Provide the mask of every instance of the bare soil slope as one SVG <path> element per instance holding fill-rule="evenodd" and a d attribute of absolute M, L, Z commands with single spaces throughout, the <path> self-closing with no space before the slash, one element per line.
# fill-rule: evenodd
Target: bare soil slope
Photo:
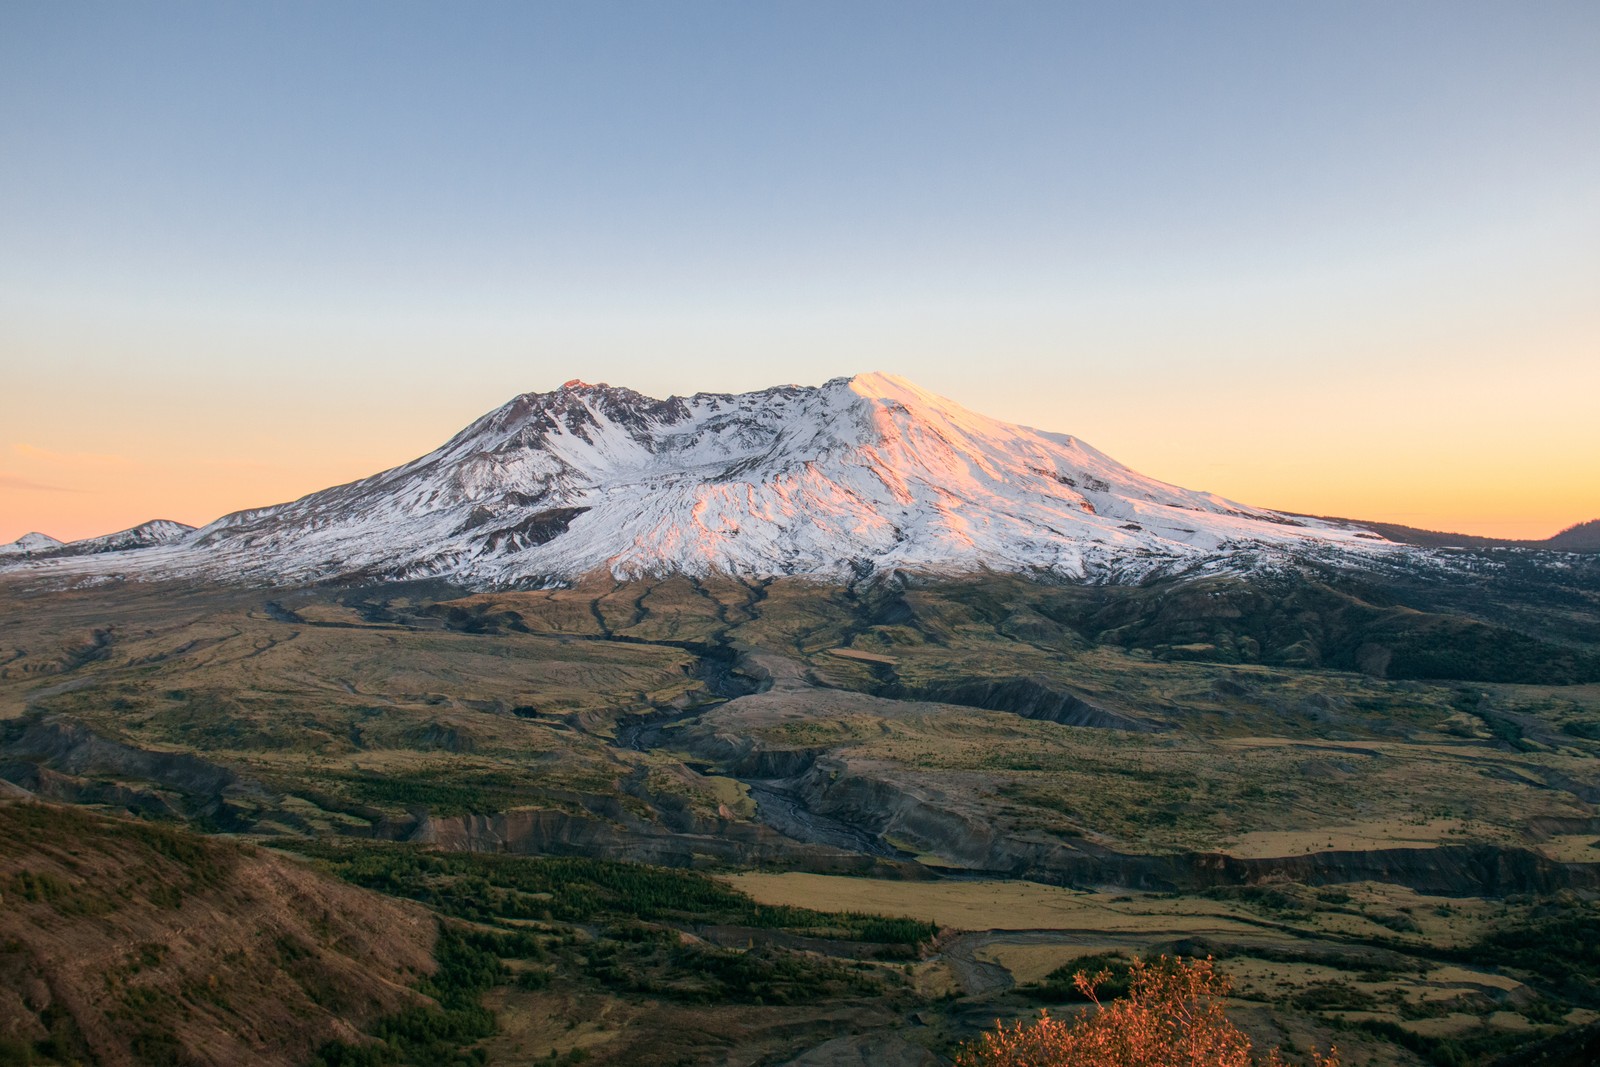
<path fill-rule="evenodd" d="M 434 919 L 421 908 L 339 882 L 275 854 L 170 828 L 37 803 L 0 801 L 0 1049 L 23 1062 L 91 1062 L 101 1064 L 300 1064 L 328 1039 L 356 1039 L 360 1028 L 382 1015 L 422 1001 L 409 985 L 433 968 Z"/>

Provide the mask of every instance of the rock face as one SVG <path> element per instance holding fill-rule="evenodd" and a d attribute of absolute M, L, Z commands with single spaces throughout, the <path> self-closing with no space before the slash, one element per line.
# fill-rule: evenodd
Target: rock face
<path fill-rule="evenodd" d="M 720 864 L 782 864 L 825 873 L 914 877 L 921 873 L 862 853 L 818 844 L 797 842 L 764 826 L 720 820 L 685 819 L 677 828 L 630 818 L 618 808 L 606 818 L 541 809 L 522 809 L 490 815 L 424 817 L 403 839 L 451 851 L 500 852 L 515 854 L 591 856 L 670 867 L 688 867 L 708 860 Z"/>
<path fill-rule="evenodd" d="M 867 374 L 810 388 L 787 386 L 739 395 L 705 394 L 657 401 L 626 389 L 572 382 L 553 392 L 525 394 L 475 422 L 436 451 L 403 466 L 286 504 L 236 513 L 154 548 L 42 564 L 71 572 L 198 576 L 237 581 L 292 583 L 334 578 L 405 579 L 440 577 L 477 586 L 540 585 L 604 569 L 619 578 L 720 572 L 753 577 L 800 575 L 843 581 L 877 571 L 959 573 L 992 570 L 1047 573 L 1074 580 L 1119 581 L 1207 563 L 1236 568 L 1260 558 L 1309 553 L 1369 555 L 1398 548 L 1352 526 L 1291 517 L 1158 482 L 1120 464 L 1077 439 L 992 420 L 889 375 Z"/>
<path fill-rule="evenodd" d="M 189 753 L 145 750 L 97 735 L 83 724 L 64 718 L 48 717 L 33 719 L 15 719 L 0 725 L 0 790 L 8 785 L 45 799 L 78 804 L 110 804 L 156 818 L 202 817 L 219 826 L 230 825 L 231 802 L 260 795 L 260 787 L 242 779 L 229 769 Z M 150 786 L 129 786 L 128 781 L 146 783 Z"/>
<path fill-rule="evenodd" d="M 1163 729 L 1158 724 L 1103 708 L 1074 694 L 1053 686 L 1048 679 L 1021 677 L 919 687 L 914 689 L 896 688 L 881 693 L 895 698 L 940 702 L 1014 713 L 1024 718 L 1049 721 L 1064 725 L 1093 727 L 1147 733 Z"/>

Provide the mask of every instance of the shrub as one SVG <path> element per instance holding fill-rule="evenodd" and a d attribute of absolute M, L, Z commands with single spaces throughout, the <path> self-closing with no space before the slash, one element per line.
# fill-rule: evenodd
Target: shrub
<path fill-rule="evenodd" d="M 1038 1000 L 1056 1003 L 1104 998 L 1109 1000 L 1128 995 L 1130 979 L 1130 961 L 1119 953 L 1111 952 L 1082 957 L 1052 971 L 1038 982 L 1023 988 L 1022 992 Z M 1086 995 L 1078 980 L 1081 974 L 1095 979 L 1092 989 L 1093 997 Z"/>
<path fill-rule="evenodd" d="M 1135 958 L 1129 969 L 1129 993 L 1123 998 L 1101 1005 L 1094 990 L 1107 973 L 1077 975 L 1078 988 L 1095 1006 L 1091 1012 L 1068 1021 L 1057 1020 L 1044 1011 L 1032 1024 L 1001 1025 L 961 1051 L 957 1067 L 1236 1067 L 1272 1067 L 1283 1063 L 1276 1048 L 1257 1059 L 1247 1036 L 1225 1018 L 1218 1000 L 1230 987 L 1211 959 L 1188 961 L 1162 958 L 1152 965 Z M 1314 1067 L 1339 1067 L 1336 1049 L 1327 1057 L 1313 1056 Z"/>

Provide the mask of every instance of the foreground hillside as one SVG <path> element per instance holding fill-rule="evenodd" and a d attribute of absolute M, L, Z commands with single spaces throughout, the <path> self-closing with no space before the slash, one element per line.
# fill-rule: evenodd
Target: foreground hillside
<path fill-rule="evenodd" d="M 434 920 L 421 909 L 367 893 L 256 848 L 199 837 L 177 828 L 110 818 L 54 805 L 0 800 L 0 1062 L 128 1064 L 302 1064 L 331 1039 L 357 1039 L 365 1025 L 425 1000 L 412 986 L 433 967 Z"/>

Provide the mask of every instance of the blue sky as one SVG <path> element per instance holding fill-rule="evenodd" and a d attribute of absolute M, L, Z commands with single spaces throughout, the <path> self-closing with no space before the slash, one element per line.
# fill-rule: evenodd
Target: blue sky
<path fill-rule="evenodd" d="M 994 415 L 1075 433 L 1155 476 L 1269 505 L 1459 526 L 1587 519 L 1572 478 L 1600 487 L 1600 436 L 1589 426 L 1600 359 L 1600 7 L 1592 3 L 783 4 L 13 3 L 0 11 L 0 348 L 12 383 L 0 407 L 0 533 L 147 518 L 136 496 L 93 513 L 97 482 L 38 456 L 118 456 L 118 487 L 172 511 L 193 487 L 189 521 L 403 462 L 510 395 L 580 376 L 657 393 L 742 389 L 884 368 Z M 1406 484 L 1459 482 L 1456 497 L 1407 512 Z M 1523 498 L 1481 486 L 1533 468 L 1551 484 Z M 200 460 L 258 473 L 207 480 L 186 467 Z"/>

